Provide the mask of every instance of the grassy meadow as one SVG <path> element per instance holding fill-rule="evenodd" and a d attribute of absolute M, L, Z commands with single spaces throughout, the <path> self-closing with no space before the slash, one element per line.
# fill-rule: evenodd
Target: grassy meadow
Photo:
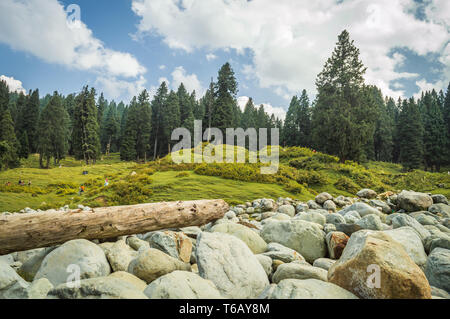
<path fill-rule="evenodd" d="M 79 203 L 93 207 L 132 204 L 151 202 L 221 198 L 232 204 L 236 204 L 264 197 L 268 198 L 289 197 L 304 200 L 312 199 L 318 193 L 326 191 L 333 195 L 353 196 L 360 188 L 371 188 L 379 192 L 391 190 L 398 191 L 405 189 L 434 193 L 440 193 L 450 197 L 450 176 L 446 173 L 431 173 L 418 170 L 407 173 L 403 172 L 400 165 L 390 163 L 374 162 L 359 164 L 351 162 L 339 163 L 337 158 L 303 148 L 294 147 L 280 150 L 280 167 L 278 173 L 273 175 L 260 175 L 260 164 L 174 164 L 169 156 L 154 162 L 143 163 L 121 162 L 118 154 L 105 156 L 94 165 L 86 166 L 81 162 L 69 157 L 61 162 L 61 167 L 57 166 L 46 169 L 39 169 L 38 155 L 33 155 L 22 161 L 21 167 L 14 169 L 0 172 L 0 212 L 8 211 L 13 212 L 28 207 L 35 209 L 43 209 L 58 208 L 65 205 L 76 207 Z M 81 184 L 85 185 L 86 192 L 80 196 L 78 191 Z M 27 185 L 30 180 L 32 186 L 18 186 L 18 180 L 23 180 Z M 109 185 L 104 187 L 104 179 L 109 178 Z M 83 175 L 82 171 L 88 171 L 89 175 Z M 10 182 L 10 186 L 5 185 Z"/>

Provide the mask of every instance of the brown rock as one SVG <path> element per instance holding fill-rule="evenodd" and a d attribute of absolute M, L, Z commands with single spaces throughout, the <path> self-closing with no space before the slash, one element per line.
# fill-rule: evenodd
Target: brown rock
<path fill-rule="evenodd" d="M 353 293 L 361 298 L 372 299 L 431 299 L 431 288 L 423 272 L 408 255 L 402 246 L 385 233 L 364 230 L 353 234 L 348 242 L 340 259 L 329 269 L 328 276 L 329 282 L 333 283 Z"/>
<path fill-rule="evenodd" d="M 338 259 L 341 257 L 342 253 L 346 246 L 349 239 L 349 236 L 342 232 L 331 232 L 327 234 L 326 239 L 329 254 L 331 259 Z"/>

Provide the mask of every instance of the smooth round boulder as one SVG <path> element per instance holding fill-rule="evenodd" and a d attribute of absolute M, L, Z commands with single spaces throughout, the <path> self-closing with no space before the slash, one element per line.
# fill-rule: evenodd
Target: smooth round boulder
<path fill-rule="evenodd" d="M 397 197 L 397 201 L 400 208 L 408 212 L 412 212 L 428 210 L 428 209 L 433 203 L 433 199 L 427 194 L 418 192 L 410 191 L 403 190 Z"/>
<path fill-rule="evenodd" d="M 267 249 L 267 244 L 256 232 L 252 230 L 248 227 L 238 224 L 232 223 L 225 223 L 223 224 L 215 225 L 211 230 L 211 232 L 216 232 L 225 233 L 236 237 L 243 241 L 251 250 L 255 254 L 259 254 L 264 253 Z"/>
<path fill-rule="evenodd" d="M 440 288 L 450 293 L 450 249 L 436 248 L 431 253 L 428 257 L 425 268 L 425 273 L 428 280 L 431 285 L 435 287 Z"/>
<path fill-rule="evenodd" d="M 328 200 L 332 200 L 333 198 L 329 193 L 323 192 L 315 197 L 315 202 L 321 205 L 322 205 Z"/>
<path fill-rule="evenodd" d="M 296 211 L 295 210 L 294 206 L 293 206 L 289 204 L 287 205 L 282 205 L 279 207 L 278 208 L 278 212 L 284 214 L 288 215 L 288 216 L 292 217 L 294 216 Z"/>
<path fill-rule="evenodd" d="M 356 222 L 355 224 L 359 226 L 363 229 L 374 230 L 382 230 L 383 226 L 380 218 L 378 215 L 370 214 L 371 215 L 367 215 Z"/>
<path fill-rule="evenodd" d="M 140 291 L 144 291 L 148 284 L 144 281 L 135 276 L 134 275 L 124 271 L 119 271 L 111 274 L 108 277 L 116 278 L 127 282 L 133 285 L 137 289 Z"/>
<path fill-rule="evenodd" d="M 377 197 L 377 193 L 374 191 L 370 189 L 361 189 L 356 195 L 361 198 L 370 199 L 376 198 Z"/>
<path fill-rule="evenodd" d="M 72 280 L 74 275 L 79 274 L 79 279 L 85 279 L 106 276 L 110 274 L 111 269 L 105 254 L 101 248 L 95 244 L 87 240 L 79 239 L 67 242 L 52 251 L 45 256 L 37 273 L 34 279 L 47 278 L 55 287 Z"/>
<path fill-rule="evenodd" d="M 296 279 L 284 279 L 276 287 L 271 290 L 268 296 L 268 299 L 359 299 L 354 294 L 332 283 L 321 281 L 323 280 L 311 279 L 302 280 Z"/>
<path fill-rule="evenodd" d="M 328 281 L 327 278 L 327 271 L 321 268 L 315 267 L 307 264 L 295 263 L 287 263 L 279 266 L 275 272 L 272 277 L 272 283 L 278 283 L 282 280 L 287 279 L 316 279 L 324 281 Z"/>
<path fill-rule="evenodd" d="M 427 256 L 423 245 L 419 235 L 414 229 L 408 226 L 404 226 L 406 227 L 402 227 L 390 230 L 382 231 L 387 234 L 394 240 L 401 244 L 405 250 L 411 258 L 419 267 L 423 268 L 427 260 Z"/>

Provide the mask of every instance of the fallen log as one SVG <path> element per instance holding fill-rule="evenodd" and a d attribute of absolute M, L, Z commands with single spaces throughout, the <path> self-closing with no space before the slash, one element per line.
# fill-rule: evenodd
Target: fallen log
<path fill-rule="evenodd" d="M 37 248 L 47 247 L 60 244 L 75 239 L 106 239 L 120 236 L 138 234 L 156 230 L 194 226 L 200 226 L 223 217 L 230 207 L 224 200 L 198 200 L 200 201 L 170 202 L 153 203 L 125 206 L 95 208 L 90 211 L 74 210 L 65 212 L 51 211 L 37 213 L 6 215 L 0 215 L 0 255 Z"/>

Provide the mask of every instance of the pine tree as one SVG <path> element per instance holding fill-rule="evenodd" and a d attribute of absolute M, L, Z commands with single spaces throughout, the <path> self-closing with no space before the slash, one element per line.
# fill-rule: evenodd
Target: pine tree
<path fill-rule="evenodd" d="M 298 120 L 299 111 L 300 107 L 298 97 L 294 96 L 291 100 L 290 105 L 287 112 L 284 124 L 283 138 L 283 145 L 289 147 L 298 145 L 298 143 L 300 132 L 298 125 L 299 121 Z"/>
<path fill-rule="evenodd" d="M 445 96 L 445 97 L 443 105 L 443 116 L 446 127 L 447 138 L 446 147 L 446 164 L 450 166 L 450 82 Z"/>
<path fill-rule="evenodd" d="M 399 116 L 399 130 L 398 134 L 400 151 L 399 158 L 400 162 L 406 170 L 419 169 L 423 161 L 423 128 L 420 110 L 417 104 L 412 97 L 409 101 L 404 100 L 402 104 L 402 110 Z"/>
<path fill-rule="evenodd" d="M 228 62 L 223 65 L 219 71 L 217 83 L 215 89 L 217 96 L 211 118 L 212 127 L 215 127 L 221 129 L 224 135 L 226 134 L 226 128 L 230 128 L 237 119 L 235 107 L 237 107 L 236 99 L 237 89 L 237 83 L 232 68 Z"/>
<path fill-rule="evenodd" d="M 107 110 L 108 102 L 104 97 L 103 93 L 102 92 L 99 98 L 98 97 L 97 108 L 97 115 L 99 126 L 101 126 L 102 125 L 105 113 L 106 108 Z"/>
<path fill-rule="evenodd" d="M 174 129 L 180 127 L 180 111 L 179 102 L 177 94 L 173 91 L 171 91 L 168 96 L 165 104 L 161 122 L 162 128 L 162 134 L 161 138 L 162 142 L 161 146 L 167 147 L 167 149 L 161 148 L 161 155 L 167 154 L 171 152 L 172 145 L 176 143 L 175 141 L 171 141 L 171 136 Z"/>
<path fill-rule="evenodd" d="M 152 111 L 152 119 L 151 123 L 152 129 L 152 139 L 151 148 L 152 146 L 153 159 L 155 160 L 158 155 L 159 157 L 163 136 L 163 131 L 164 127 L 162 123 L 164 113 L 168 95 L 168 90 L 166 82 L 162 82 L 155 95 L 151 105 Z"/>
<path fill-rule="evenodd" d="M 136 146 L 137 160 L 142 160 L 147 161 L 150 150 L 151 121 L 151 110 L 148 91 L 144 89 L 141 93 L 138 98 L 137 117 L 137 133 Z"/>
<path fill-rule="evenodd" d="M 74 156 L 78 159 L 83 159 L 88 166 L 91 163 L 95 163 L 101 152 L 101 149 L 99 133 L 98 116 L 95 100 L 95 89 L 88 90 L 90 89 L 86 85 L 76 99 L 76 107 L 74 111 L 74 123 L 72 136 Z"/>
<path fill-rule="evenodd" d="M 375 159 L 378 161 L 391 162 L 393 159 L 394 135 L 395 133 L 395 118 L 396 106 L 394 100 L 391 98 L 387 99 L 385 103 L 379 105 L 380 109 L 378 118 L 376 124 L 374 139 L 374 143 Z"/>
<path fill-rule="evenodd" d="M 446 140 L 446 128 L 438 95 L 434 89 L 432 92 L 426 92 L 424 98 L 420 101 L 423 105 L 423 109 L 424 137 L 423 135 L 424 143 L 424 159 L 425 167 L 428 168 L 439 171 L 441 166 L 444 162 L 446 149 L 445 150 Z"/>
<path fill-rule="evenodd" d="M 376 116 L 376 111 L 373 105 L 368 102 L 368 94 L 364 84 L 364 74 L 366 69 L 359 57 L 359 50 L 350 39 L 348 31 L 344 30 L 339 36 L 337 45 L 331 57 L 326 63 L 323 70 L 318 76 L 316 83 L 318 94 L 313 114 L 313 135 L 314 143 L 320 151 L 339 156 L 341 162 L 348 160 L 361 161 L 364 156 L 364 145 L 366 145 L 375 124 Z"/>
<path fill-rule="evenodd" d="M 1 80 L 0 83 L 0 119 L 1 121 L 1 117 L 6 109 L 8 109 L 10 97 L 9 96 L 9 89 L 7 84 L 5 81 Z"/>
<path fill-rule="evenodd" d="M 201 99 L 200 104 L 203 105 L 204 110 L 205 110 L 202 124 L 207 128 L 212 128 L 212 122 L 216 101 L 216 96 L 215 85 L 212 79 L 211 80 L 210 85 L 203 98 Z M 210 136 L 208 136 L 207 139 L 208 143 L 210 140 Z"/>
<path fill-rule="evenodd" d="M 120 153 L 121 160 L 125 161 L 129 161 L 136 160 L 137 156 L 136 145 L 138 133 L 138 121 L 139 123 L 138 114 L 138 103 L 136 97 L 133 97 L 132 101 L 127 109 L 124 117 L 126 122 L 124 127 L 122 136 L 121 140 Z"/>
<path fill-rule="evenodd" d="M 298 101 L 298 112 L 296 120 L 296 125 L 298 129 L 298 134 L 297 145 L 304 147 L 311 147 L 311 111 L 309 98 L 307 94 L 306 90 L 303 90 L 301 95 Z"/>
<path fill-rule="evenodd" d="M 254 128 L 256 128 L 256 120 L 257 110 L 254 105 L 253 102 L 252 98 L 249 98 L 248 102 L 246 103 L 242 117 L 241 125 L 243 129 Z"/>
<path fill-rule="evenodd" d="M 16 137 L 14 129 L 14 124 L 9 110 L 6 107 L 1 114 L 0 121 L 0 169 L 5 169 L 17 167 L 19 164 L 19 159 L 18 152 L 20 145 Z M 1 103 L 5 103 L 4 99 Z M 4 105 L 1 107 L 5 107 Z"/>
<path fill-rule="evenodd" d="M 40 168 L 49 168 L 50 159 L 54 158 L 54 164 L 57 165 L 61 159 L 63 159 L 67 153 L 69 148 L 69 115 L 65 108 L 62 97 L 55 91 L 48 104 L 43 109 L 39 118 L 37 135 L 38 137 L 38 146 L 37 150 L 40 156 Z M 44 166 L 44 159 L 46 163 Z"/>
<path fill-rule="evenodd" d="M 106 116 L 103 122 L 102 127 L 102 134 L 101 138 L 102 142 L 102 147 L 103 145 L 106 154 L 117 152 L 119 149 L 118 144 L 119 140 L 120 128 L 120 124 L 116 112 L 117 112 L 113 105 L 110 105 L 107 110 Z"/>
<path fill-rule="evenodd" d="M 183 84 L 183 82 L 179 87 L 177 93 L 180 112 L 180 120 L 181 126 L 189 130 L 193 137 L 194 123 L 194 119 L 193 104 L 191 98 L 187 92 Z"/>

